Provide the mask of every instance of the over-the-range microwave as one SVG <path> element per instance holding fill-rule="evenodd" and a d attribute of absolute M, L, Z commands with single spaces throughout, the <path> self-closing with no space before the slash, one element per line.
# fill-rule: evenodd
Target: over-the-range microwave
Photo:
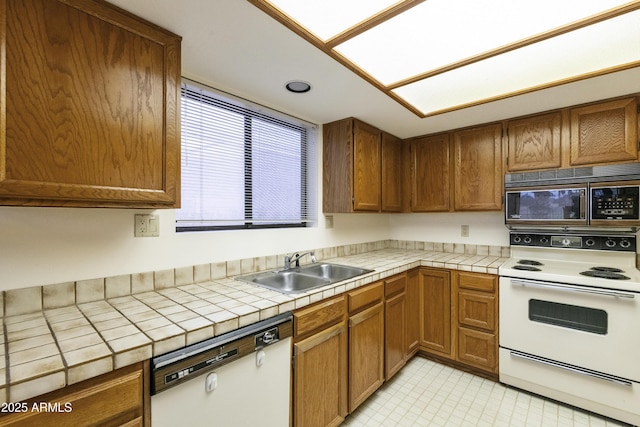
<path fill-rule="evenodd" d="M 579 226 L 640 226 L 640 181 L 621 182 L 607 182 L 572 184 L 549 186 L 509 188 L 505 192 L 505 221 L 507 225 L 514 224 L 536 226 L 544 225 Z"/>

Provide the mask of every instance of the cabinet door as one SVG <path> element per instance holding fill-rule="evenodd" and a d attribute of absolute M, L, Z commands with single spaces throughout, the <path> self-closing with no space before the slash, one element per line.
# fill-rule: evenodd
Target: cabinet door
<path fill-rule="evenodd" d="M 455 165 L 454 182 L 454 207 L 455 211 L 488 210 L 502 210 L 503 174 L 503 162 L 501 144 L 501 124 L 496 124 L 460 131 L 454 133 L 454 161 Z"/>
<path fill-rule="evenodd" d="M 59 0 L 3 0 L 2 9 L 6 14 L 0 22 L 2 64 L 6 65 L 0 85 L 0 101 L 7 118 L 0 123 L 0 204 L 17 205 L 73 206 L 171 207 L 179 206 L 180 161 L 179 91 L 180 77 L 180 37 L 170 33 L 101 2 L 82 0 L 70 2 Z"/>
<path fill-rule="evenodd" d="M 549 114 L 517 120 L 510 121 L 507 126 L 508 140 L 508 168 L 510 172 L 552 168 L 557 168 L 561 166 L 561 113 L 557 113 Z"/>
<path fill-rule="evenodd" d="M 381 178 L 380 167 L 380 154 L 381 134 L 379 130 L 362 122 L 355 120 L 354 129 L 353 192 L 353 211 L 380 211 Z"/>
<path fill-rule="evenodd" d="M 451 337 L 451 284 L 449 271 L 432 269 L 422 269 L 420 272 L 421 279 L 420 288 L 420 309 L 421 315 L 420 344 L 423 349 L 448 357 L 452 356 Z"/>
<path fill-rule="evenodd" d="M 382 302 L 349 318 L 349 411 L 352 412 L 382 385 L 384 378 L 384 306 Z"/>
<path fill-rule="evenodd" d="M 448 134 L 443 134 L 411 141 L 411 210 L 415 212 L 433 212 L 450 210 L 450 147 Z"/>
<path fill-rule="evenodd" d="M 406 301 L 406 333 L 405 337 L 406 345 L 406 353 L 409 358 L 418 351 L 420 340 L 420 269 L 415 269 L 407 272 Z"/>
<path fill-rule="evenodd" d="M 342 322 L 294 344 L 294 425 L 301 427 L 313 427 L 336 426 L 342 422 L 347 414 L 347 328 L 345 322 Z"/>
<path fill-rule="evenodd" d="M 458 330 L 458 359 L 459 361 L 492 373 L 497 373 L 497 352 L 498 346 L 495 334 L 461 327 Z"/>
<path fill-rule="evenodd" d="M 382 134 L 381 159 L 381 186 L 382 190 L 381 197 L 381 210 L 385 212 L 400 212 L 402 209 L 402 140 L 384 132 Z"/>
<path fill-rule="evenodd" d="M 404 366 L 407 355 L 405 340 L 406 322 L 406 293 L 404 292 L 387 299 L 385 303 L 385 377 L 387 381 Z"/>
<path fill-rule="evenodd" d="M 571 166 L 580 165 L 617 162 L 624 161 L 634 161 L 638 160 L 637 137 L 638 127 L 637 114 L 637 104 L 635 98 L 607 102 L 600 104 L 587 106 L 571 110 Z"/>

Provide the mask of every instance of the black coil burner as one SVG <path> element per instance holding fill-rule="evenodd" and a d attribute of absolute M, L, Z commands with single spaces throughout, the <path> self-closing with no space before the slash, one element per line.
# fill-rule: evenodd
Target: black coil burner
<path fill-rule="evenodd" d="M 513 268 L 517 270 L 532 271 L 541 271 L 541 269 L 537 267 L 543 265 L 541 262 L 533 260 L 523 259 L 524 260 L 519 260 L 515 266 Z"/>
<path fill-rule="evenodd" d="M 608 267 L 592 267 L 590 270 L 579 273 L 585 276 L 599 278 L 614 280 L 629 280 L 630 278 L 622 274 L 624 271 L 618 268 Z"/>

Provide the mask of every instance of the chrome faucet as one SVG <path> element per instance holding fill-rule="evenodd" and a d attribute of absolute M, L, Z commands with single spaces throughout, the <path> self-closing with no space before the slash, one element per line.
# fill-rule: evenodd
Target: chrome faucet
<path fill-rule="evenodd" d="M 296 253 L 292 256 L 288 256 L 288 255 L 284 257 L 284 269 L 286 270 L 291 269 L 291 264 L 295 262 L 295 267 L 299 267 L 300 265 L 299 260 L 306 255 L 309 254 L 312 262 L 317 262 L 317 260 L 315 256 L 314 251 L 310 251 L 302 254 Z"/>

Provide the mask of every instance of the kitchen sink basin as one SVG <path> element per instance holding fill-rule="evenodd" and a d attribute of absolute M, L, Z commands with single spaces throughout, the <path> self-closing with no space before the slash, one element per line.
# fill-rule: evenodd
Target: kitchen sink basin
<path fill-rule="evenodd" d="M 301 267 L 300 268 L 300 273 L 307 274 L 328 279 L 335 282 L 355 277 L 372 271 L 374 270 L 363 269 L 363 268 L 337 264 L 325 263 L 315 263 Z"/>
<path fill-rule="evenodd" d="M 302 274 L 294 271 L 282 271 L 267 275 L 262 276 L 252 279 L 253 282 L 264 287 L 285 293 L 294 293 L 301 292 L 318 287 L 324 286 L 330 284 L 330 280 L 320 277 Z"/>
<path fill-rule="evenodd" d="M 288 294 L 293 294 L 303 292 L 362 275 L 374 271 L 367 269 L 345 265 L 326 263 L 314 263 L 311 264 L 286 270 L 265 272 L 236 277 L 236 280 L 252 283 L 269 289 Z"/>

